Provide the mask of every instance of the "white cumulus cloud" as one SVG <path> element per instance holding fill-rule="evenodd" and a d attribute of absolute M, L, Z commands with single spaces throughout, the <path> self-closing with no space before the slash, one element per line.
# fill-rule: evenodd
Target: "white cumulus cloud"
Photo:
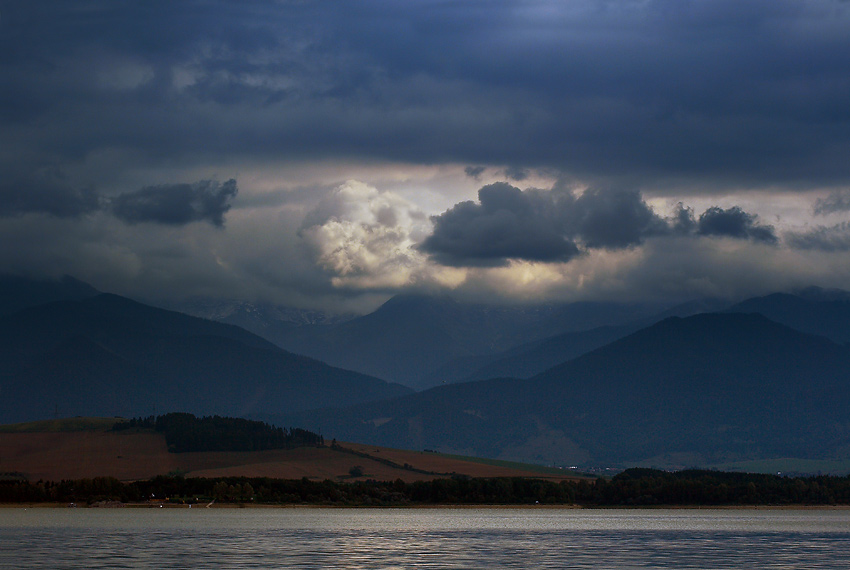
<path fill-rule="evenodd" d="M 355 180 L 349 180 L 338 187 L 306 216 L 298 235 L 311 246 L 317 262 L 331 277 L 334 286 L 357 289 L 396 288 L 415 283 L 425 265 L 425 257 L 414 249 L 414 245 L 430 231 L 430 223 L 426 215 L 413 204 L 395 193 L 379 190 L 374 187 Z"/>

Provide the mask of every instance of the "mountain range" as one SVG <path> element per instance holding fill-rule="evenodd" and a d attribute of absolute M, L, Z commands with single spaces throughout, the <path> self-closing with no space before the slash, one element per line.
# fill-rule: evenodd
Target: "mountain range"
<path fill-rule="evenodd" d="M 391 299 L 372 314 L 351 319 L 252 304 L 255 323 L 264 322 L 264 330 L 288 331 L 265 338 L 236 326 L 157 308 L 99 291 L 73 279 L 27 285 L 24 279 L 0 277 L 0 292 L 4 293 L 0 316 L 0 422 L 74 415 L 146 415 L 171 411 L 242 416 L 320 431 L 326 437 L 379 445 L 567 465 L 705 466 L 761 459 L 850 459 L 850 293 L 812 288 L 748 299 L 734 303 L 709 298 L 675 306 L 602 303 L 501 307 L 461 303 L 446 297 L 402 296 Z M 324 354 L 331 364 L 345 363 L 377 372 L 371 375 L 336 367 L 296 352 Z M 418 392 L 386 378 L 414 378 Z M 252 312 L 243 305 L 220 315 Z M 281 338 L 295 350 L 281 348 Z"/>
<path fill-rule="evenodd" d="M 588 302 L 518 306 L 505 306 L 458 302 L 448 297 L 404 294 L 392 298 L 370 314 L 352 318 L 349 314 L 337 317 L 267 305 L 252 305 L 250 316 L 243 310 L 228 312 L 225 316 L 210 310 L 199 310 L 197 303 L 176 304 L 171 307 L 200 316 L 240 325 L 287 350 L 316 358 L 330 364 L 420 389 L 465 379 L 479 368 L 508 355 L 519 346 L 541 341 L 554 335 L 587 330 L 594 327 L 619 325 L 652 318 L 662 307 L 657 304 Z M 555 363 L 564 361 L 555 356 Z"/>
<path fill-rule="evenodd" d="M 767 457 L 850 458 L 850 350 L 823 337 L 805 334 L 755 314 L 728 313 L 669 318 L 526 380 L 500 378 L 443 386 L 387 402 L 366 403 L 346 410 L 297 416 L 297 422 L 345 438 L 403 448 L 432 448 L 440 451 L 528 461 L 574 465 L 704 465 Z"/>

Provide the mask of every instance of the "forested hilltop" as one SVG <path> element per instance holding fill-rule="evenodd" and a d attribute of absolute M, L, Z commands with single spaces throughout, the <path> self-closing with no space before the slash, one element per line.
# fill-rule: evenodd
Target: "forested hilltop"
<path fill-rule="evenodd" d="M 555 482 L 532 478 L 479 478 L 457 477 L 407 483 L 401 480 L 344 482 L 258 478 L 203 478 L 159 477 L 149 480 L 123 483 L 111 477 L 57 482 L 28 482 L 8 477 L 0 481 L 0 502 L 13 503 L 46 502 L 99 504 L 106 501 L 118 504 L 135 503 L 181 504 L 220 503 L 283 505 L 290 504 L 344 506 L 488 505 L 574 505 L 587 507 L 676 505 L 680 506 L 827 505 L 850 505 L 850 476 L 789 477 L 696 470 L 671 473 L 647 469 L 631 469 L 609 479 Z"/>
<path fill-rule="evenodd" d="M 198 418 L 188 413 L 171 413 L 160 416 L 152 416 L 119 421 L 112 427 L 112 431 L 141 430 L 150 429 L 164 434 L 169 452 L 236 451 L 255 451 L 275 449 L 292 449 L 298 447 L 323 445 L 324 441 L 321 435 L 299 428 L 284 429 L 262 422 L 230 417 L 208 416 Z"/>

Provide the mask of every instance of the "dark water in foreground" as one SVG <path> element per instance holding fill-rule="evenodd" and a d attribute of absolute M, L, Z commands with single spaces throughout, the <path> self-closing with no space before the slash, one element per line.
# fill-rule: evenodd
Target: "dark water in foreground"
<path fill-rule="evenodd" d="M 528 569 L 846 569 L 850 568 L 850 510 L 569 510 L 534 508 L 518 509 L 138 509 L 0 509 L 0 569 L 59 568 L 208 568 L 475 569 L 523 568 Z"/>

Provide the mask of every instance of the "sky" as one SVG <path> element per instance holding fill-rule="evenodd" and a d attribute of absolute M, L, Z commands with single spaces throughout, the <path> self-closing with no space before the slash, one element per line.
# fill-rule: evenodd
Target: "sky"
<path fill-rule="evenodd" d="M 685 300 L 702 297 L 738 298 L 813 285 L 850 289 L 850 3 L 846 0 L 491 0 L 226 1 L 0 0 L 0 261 L 0 273 L 42 278 L 70 274 L 102 290 L 140 298 L 177 300 L 197 296 L 243 299 L 332 311 L 368 311 L 394 294 L 406 292 L 447 293 L 462 299 L 505 303 L 589 300 Z"/>

